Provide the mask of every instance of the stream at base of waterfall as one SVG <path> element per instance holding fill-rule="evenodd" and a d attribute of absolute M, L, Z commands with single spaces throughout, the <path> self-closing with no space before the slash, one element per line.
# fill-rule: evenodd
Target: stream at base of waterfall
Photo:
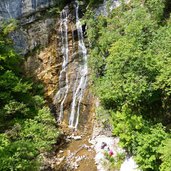
<path fill-rule="evenodd" d="M 137 166 L 132 157 L 126 157 L 120 169 L 109 168 L 110 162 L 106 157 L 105 153 L 112 151 L 113 158 L 119 153 L 124 152 L 118 145 L 119 140 L 117 137 L 113 137 L 111 133 L 111 127 L 105 127 L 99 120 L 95 120 L 95 116 L 93 116 L 89 123 L 88 122 L 83 131 L 78 131 L 78 130 L 73 132 L 67 125 L 63 125 L 61 129 L 64 132 L 61 134 L 66 135 L 62 139 L 62 141 L 57 145 L 58 147 L 53 157 L 45 160 L 46 161 L 45 166 L 51 166 L 49 170 L 56 171 L 138 171 Z M 106 143 L 106 148 L 101 147 Z"/>

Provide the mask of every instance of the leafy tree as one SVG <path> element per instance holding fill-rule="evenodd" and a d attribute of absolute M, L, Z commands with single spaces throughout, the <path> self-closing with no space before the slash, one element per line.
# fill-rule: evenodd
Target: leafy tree
<path fill-rule="evenodd" d="M 135 147 L 134 147 L 136 140 L 137 136 L 137 132 L 139 132 L 143 130 L 141 129 L 145 129 L 144 126 L 146 124 L 144 120 L 143 121 L 142 116 L 137 116 L 136 114 L 132 114 L 132 111 L 126 106 L 124 106 L 122 110 L 122 111 L 111 112 L 111 120 L 113 127 L 113 134 L 120 137 L 120 145 L 123 147 L 127 148 L 128 151 L 134 153 Z"/>
<path fill-rule="evenodd" d="M 34 96 L 37 95 L 33 94 L 36 89 L 40 94 L 40 91 L 37 85 L 33 85 L 33 84 L 30 80 L 23 78 L 23 75 L 19 69 L 21 66 L 22 58 L 14 51 L 13 44 L 9 37 L 8 38 L 8 34 L 16 28 L 16 23 L 15 21 L 3 23 L 3 27 L 1 28 L 0 37 L 0 102 L 1 100 L 0 107 L 0 124 L 1 132 L 5 131 L 5 129 L 7 129 L 11 126 L 16 122 L 25 118 L 30 118 L 34 116 L 37 112 L 36 100 Z M 39 104 L 39 109 L 41 106 L 41 104 Z"/>
<path fill-rule="evenodd" d="M 160 157 L 159 148 L 162 143 L 162 141 L 166 139 L 168 135 L 167 134 L 165 131 L 165 130 L 161 124 L 154 125 L 156 126 L 151 127 L 145 131 L 144 131 L 141 133 L 137 134 L 136 140 L 137 142 L 135 155 L 135 159 L 137 163 L 142 170 L 151 170 L 160 171 L 159 166 L 161 163 Z"/>

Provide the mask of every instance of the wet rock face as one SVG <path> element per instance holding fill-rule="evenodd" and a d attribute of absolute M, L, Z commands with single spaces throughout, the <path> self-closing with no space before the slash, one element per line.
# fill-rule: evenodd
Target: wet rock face
<path fill-rule="evenodd" d="M 0 3 L 0 19 L 5 18 L 3 19 L 14 18 L 19 18 L 24 16 L 31 15 L 31 14 L 36 12 L 42 9 L 55 5 L 55 1 L 53 0 L 1 0 Z M 59 3 L 59 0 L 58 1 Z"/>

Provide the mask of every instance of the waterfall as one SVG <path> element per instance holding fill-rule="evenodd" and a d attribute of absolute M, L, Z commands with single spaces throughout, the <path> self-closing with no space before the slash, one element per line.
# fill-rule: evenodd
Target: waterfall
<path fill-rule="evenodd" d="M 83 32 L 81 22 L 79 16 L 79 4 L 77 0 L 75 0 L 74 5 L 75 16 L 76 22 L 75 24 L 78 37 L 78 42 L 74 43 L 68 43 L 72 40 L 67 38 L 69 37 L 70 39 L 70 33 L 68 30 L 68 23 L 69 25 L 68 17 L 69 13 L 68 6 L 65 7 L 60 14 L 60 38 L 61 36 L 60 45 L 61 53 L 63 57 L 62 68 L 60 72 L 59 79 L 59 89 L 54 98 L 54 104 L 58 104 L 59 106 L 58 121 L 60 122 L 63 120 L 64 116 L 64 111 L 68 111 L 68 117 L 69 127 L 77 129 L 79 121 L 81 107 L 81 103 L 84 95 L 85 87 L 86 89 L 88 71 L 87 60 L 87 50 L 85 46 Z M 71 53 L 69 53 L 69 48 L 72 48 L 73 54 L 77 54 L 78 56 L 78 60 L 77 58 L 73 60 L 72 57 Z M 70 107 L 64 108 L 65 102 L 70 103 Z M 78 47 L 74 48 L 78 43 Z M 72 68 L 76 68 L 73 71 Z M 72 45 L 72 47 L 70 46 L 68 45 Z"/>
<path fill-rule="evenodd" d="M 60 27 L 61 43 L 62 45 L 61 50 L 63 57 L 62 70 L 61 68 L 59 79 L 59 90 L 56 94 L 54 98 L 54 102 L 55 104 L 60 102 L 60 111 L 58 119 L 59 122 L 61 122 L 63 118 L 64 108 L 64 103 L 67 97 L 67 96 L 69 89 L 69 82 L 68 78 L 67 67 L 69 60 L 69 56 L 68 39 L 68 18 L 67 20 L 68 14 L 68 6 L 66 6 L 62 11 L 60 15 Z"/>
<path fill-rule="evenodd" d="M 77 128 L 79 120 L 80 112 L 80 107 L 81 103 L 84 93 L 84 91 L 86 87 L 88 70 L 87 61 L 87 50 L 85 46 L 84 40 L 82 27 L 81 22 L 79 18 L 79 4 L 77 0 L 75 2 L 75 3 L 76 25 L 78 37 L 78 51 L 80 51 L 82 55 L 80 58 L 82 58 L 82 64 L 79 64 L 79 69 L 80 79 L 77 75 L 77 78 L 74 87 L 72 102 L 71 107 L 71 111 L 69 121 L 69 126 L 72 127 Z M 78 81 L 78 85 L 76 85 L 77 83 Z"/>

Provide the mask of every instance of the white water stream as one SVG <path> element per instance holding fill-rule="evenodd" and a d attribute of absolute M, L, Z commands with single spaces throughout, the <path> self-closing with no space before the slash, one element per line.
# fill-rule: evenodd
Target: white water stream
<path fill-rule="evenodd" d="M 69 82 L 68 78 L 67 67 L 69 60 L 69 56 L 68 39 L 68 18 L 67 20 L 68 14 L 68 6 L 66 6 L 62 11 L 60 15 L 60 27 L 61 39 L 62 47 L 61 49 L 63 57 L 62 70 L 60 71 L 59 82 L 59 90 L 56 94 L 54 98 L 54 102 L 55 104 L 59 102 L 60 102 L 60 111 L 58 119 L 59 122 L 61 122 L 63 118 L 64 108 L 64 103 L 67 97 L 69 89 Z M 65 78 L 65 84 L 64 87 L 61 83 L 63 82 L 63 78 Z"/>
<path fill-rule="evenodd" d="M 67 111 L 70 111 L 69 118 L 69 127 L 71 127 L 77 129 L 79 121 L 80 113 L 81 102 L 83 98 L 85 87 L 86 89 L 87 79 L 88 70 L 87 61 L 87 50 L 85 46 L 83 32 L 81 22 L 79 16 L 79 1 L 75 0 L 74 6 L 75 10 L 76 23 L 76 27 L 78 38 L 78 49 L 76 53 L 78 53 L 79 57 L 79 61 L 77 67 L 74 72 L 75 72 L 76 80 L 75 80 L 72 92 L 72 96 L 71 107 L 72 108 Z M 60 110 L 58 116 L 58 121 L 62 123 L 64 112 L 64 105 L 68 96 L 69 89 L 72 87 L 71 85 L 73 81 L 68 78 L 69 71 L 68 70 L 69 59 L 68 32 L 68 7 L 66 6 L 62 11 L 60 15 L 60 25 L 61 45 L 61 50 L 63 57 L 62 70 L 61 68 L 59 79 L 59 89 L 54 98 L 54 104 L 59 104 L 60 106 Z"/>
<path fill-rule="evenodd" d="M 82 58 L 82 64 L 79 65 L 79 69 L 80 79 L 78 76 L 76 82 L 79 82 L 77 86 L 74 90 L 73 92 L 73 96 L 71 108 L 71 112 L 69 120 L 69 126 L 72 127 L 77 128 L 79 121 L 80 111 L 80 107 L 84 92 L 85 88 L 86 88 L 87 80 L 88 69 L 87 62 L 87 50 L 85 46 L 84 40 L 82 27 L 81 22 L 79 18 L 79 4 L 77 0 L 75 2 L 76 21 L 76 25 L 78 36 L 78 51 L 80 51 L 82 55 L 82 56 L 79 57 Z"/>

